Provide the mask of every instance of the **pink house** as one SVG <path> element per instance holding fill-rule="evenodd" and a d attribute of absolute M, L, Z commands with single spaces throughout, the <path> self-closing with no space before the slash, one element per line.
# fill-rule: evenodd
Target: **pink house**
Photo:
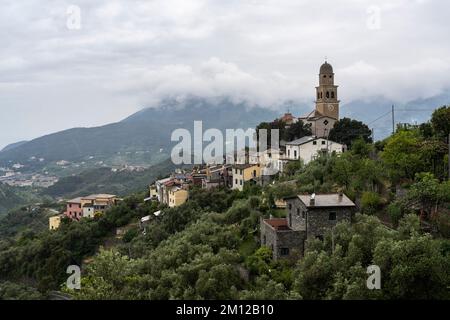
<path fill-rule="evenodd" d="M 75 220 L 79 220 L 83 216 L 82 199 L 83 198 L 77 198 L 70 200 L 67 202 L 67 206 L 65 214 L 68 217 Z"/>

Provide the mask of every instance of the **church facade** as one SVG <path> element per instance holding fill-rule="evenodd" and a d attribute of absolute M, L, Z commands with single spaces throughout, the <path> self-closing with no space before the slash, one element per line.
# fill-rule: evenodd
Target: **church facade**
<path fill-rule="evenodd" d="M 327 61 L 320 67 L 319 80 L 319 84 L 316 88 L 316 96 L 315 109 L 308 114 L 298 118 L 306 124 L 311 124 L 312 136 L 327 138 L 331 129 L 332 129 L 334 125 L 339 119 L 339 106 L 340 102 L 338 99 L 338 87 L 334 82 L 335 75 L 332 67 Z"/>

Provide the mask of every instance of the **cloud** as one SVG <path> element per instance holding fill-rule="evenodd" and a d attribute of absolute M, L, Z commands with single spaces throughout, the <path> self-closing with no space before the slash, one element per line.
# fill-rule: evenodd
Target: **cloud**
<path fill-rule="evenodd" d="M 0 53 L 0 113 L 5 114 L 15 124 L 1 128 L 0 145 L 11 142 L 29 132 L 26 136 L 51 132 L 62 127 L 53 124 L 63 122 L 66 127 L 100 124 L 123 117 L 125 113 L 143 106 L 152 105 L 166 96 L 188 95 L 213 96 L 229 96 L 236 100 L 274 107 L 286 100 L 312 103 L 319 67 L 326 55 L 334 67 L 342 103 L 373 96 L 383 96 L 401 101 L 430 97 L 450 88 L 450 42 L 446 41 L 450 32 L 448 21 L 450 2 L 437 0 L 343 0 L 338 2 L 322 0 L 239 0 L 219 1 L 197 0 L 97 0 L 31 0 L 25 1 L 3 0 L 0 15 L 0 38 L 2 42 Z M 67 29 L 67 7 L 77 4 L 81 11 L 81 30 Z M 23 113 L 22 109 L 40 121 L 53 120 L 43 130 L 23 126 Z M 95 100 L 95 117 L 79 117 L 79 106 L 92 106 Z M 63 108 L 65 117 L 57 118 L 52 110 Z M 374 20 L 378 28 L 370 28 Z M 61 93 L 56 98 L 55 88 Z M 375 5 L 376 10 L 367 10 Z"/>

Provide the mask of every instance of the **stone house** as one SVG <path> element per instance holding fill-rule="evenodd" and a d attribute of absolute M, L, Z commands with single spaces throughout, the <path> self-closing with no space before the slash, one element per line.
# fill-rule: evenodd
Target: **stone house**
<path fill-rule="evenodd" d="M 338 222 L 345 221 L 351 222 L 352 216 L 357 206 L 345 195 L 341 193 L 336 194 L 300 195 L 284 199 L 287 204 L 287 218 L 277 219 L 261 219 L 261 245 L 265 245 L 272 249 L 274 259 L 285 258 L 293 258 L 302 257 L 304 252 L 305 242 L 307 239 L 316 238 L 323 239 L 324 234 L 335 226 Z"/>
<path fill-rule="evenodd" d="M 272 218 L 270 219 L 261 219 L 261 245 L 269 247 L 273 253 L 273 259 L 276 260 L 283 258 L 293 257 L 299 258 L 303 256 L 305 232 L 301 230 L 294 230 L 289 227 L 287 219 L 283 218 Z"/>

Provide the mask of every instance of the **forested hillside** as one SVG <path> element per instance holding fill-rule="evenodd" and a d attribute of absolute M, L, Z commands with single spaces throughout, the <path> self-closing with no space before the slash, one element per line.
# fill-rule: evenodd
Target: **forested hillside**
<path fill-rule="evenodd" d="M 32 297 L 38 292 L 43 298 L 51 290 L 58 290 L 67 278 L 66 267 L 72 264 L 83 266 L 81 291 L 66 291 L 75 299 L 404 299 L 450 299 L 450 182 L 448 178 L 447 137 L 450 131 L 446 118 L 450 113 L 450 108 L 442 108 L 435 112 L 431 122 L 408 128 L 402 128 L 385 140 L 374 144 L 358 136 L 353 139 L 350 151 L 340 155 L 324 155 L 306 165 L 296 161 L 272 184 L 264 186 L 245 184 L 243 192 L 220 189 L 206 190 L 192 188 L 188 203 L 172 209 L 153 203 L 143 203 L 144 194 L 130 196 L 101 216 L 79 222 L 64 220 L 59 230 L 34 234 L 20 232 L 0 241 L 0 279 L 9 290 L 5 298 Z M 299 260 L 273 260 L 270 248 L 260 245 L 260 217 L 285 216 L 285 211 L 275 208 L 275 200 L 301 193 L 326 193 L 344 191 L 359 207 L 352 223 L 342 222 L 326 233 L 323 239 L 308 240 L 304 257 Z M 366 290 L 367 265 L 378 265 L 382 273 L 382 290 Z M 139 219 L 148 215 L 152 216 L 144 234 L 138 225 Z M 162 210 L 161 216 L 152 215 L 156 210 Z M 125 231 L 117 236 L 118 228 Z"/>
<path fill-rule="evenodd" d="M 215 128 L 222 130 L 229 128 L 244 128 L 253 127 L 265 118 L 275 116 L 275 112 L 243 103 L 236 104 L 228 99 L 204 99 L 191 97 L 182 101 L 171 99 L 162 102 L 158 105 L 141 111 L 120 122 L 99 127 L 89 128 L 75 128 L 41 137 L 0 152 L 0 164 L 8 165 L 9 161 L 26 163 L 32 157 L 41 158 L 45 160 L 34 165 L 43 166 L 55 161 L 64 160 L 75 162 L 87 161 L 91 157 L 95 157 L 95 161 L 103 161 L 108 164 L 129 160 L 138 152 L 144 155 L 132 160 L 143 165 L 154 164 L 158 162 L 163 158 L 170 156 L 171 134 L 175 129 L 182 128 L 191 130 L 195 120 L 202 120 L 204 129 Z"/>
<path fill-rule="evenodd" d="M 20 207 L 22 205 L 40 201 L 42 199 L 39 195 L 40 190 L 35 188 L 27 187 L 13 187 L 0 183 L 0 216 L 6 213 L 8 210 Z"/>
<path fill-rule="evenodd" d="M 157 178 L 167 175 L 175 169 L 175 165 L 169 160 L 166 160 L 143 171 L 122 171 L 114 172 L 108 167 L 87 170 L 77 175 L 62 178 L 54 185 L 44 191 L 44 194 L 53 197 L 61 197 L 68 198 L 97 193 L 107 193 L 122 196 L 135 192 L 142 191 Z"/>

